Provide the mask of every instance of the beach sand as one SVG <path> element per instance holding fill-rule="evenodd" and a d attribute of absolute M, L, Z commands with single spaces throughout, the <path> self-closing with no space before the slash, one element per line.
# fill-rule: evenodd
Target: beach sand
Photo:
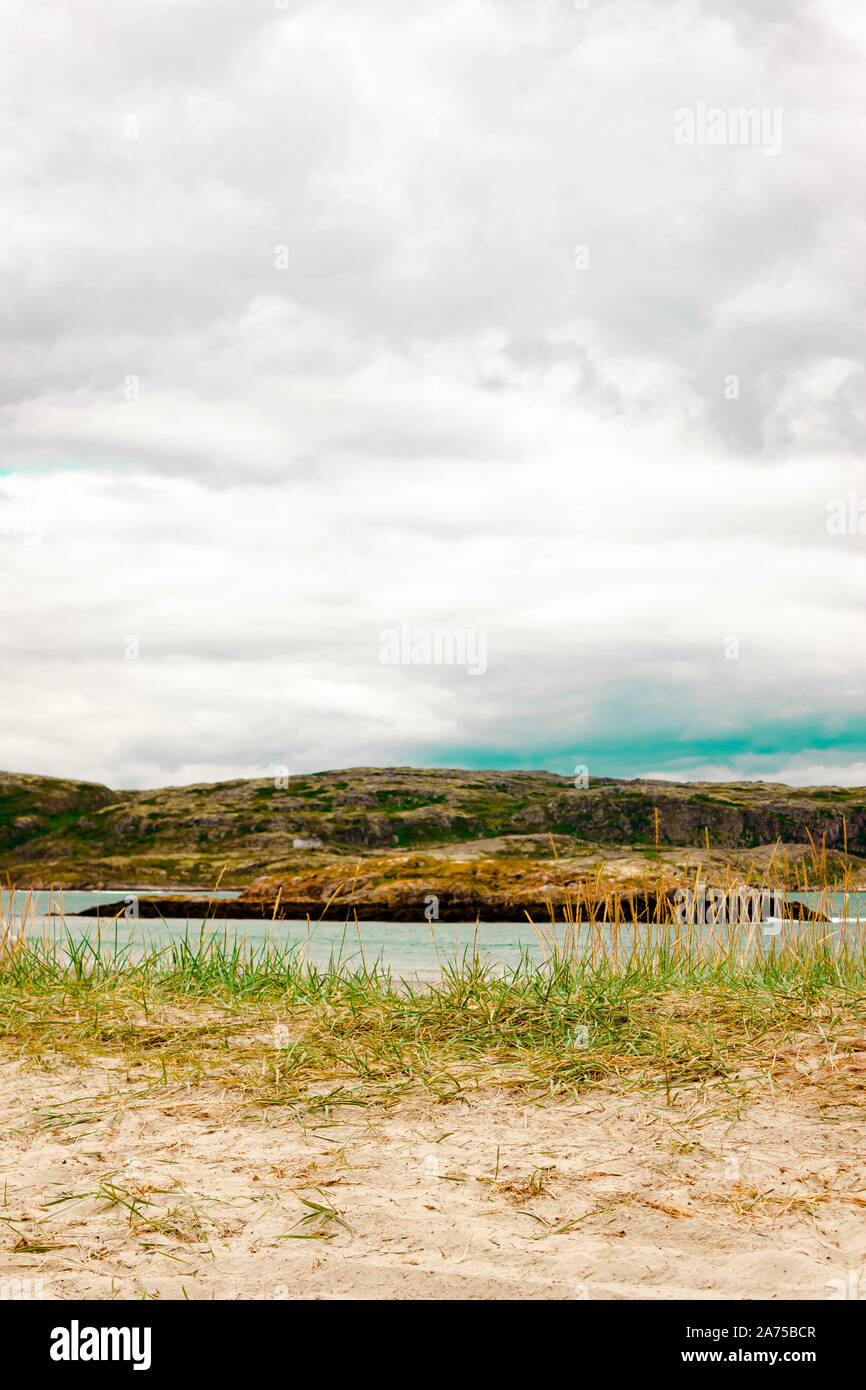
<path fill-rule="evenodd" d="M 391 1106 L 343 1107 L 311 1116 L 280 1108 L 267 1111 L 207 1084 L 135 1086 L 110 1058 L 77 1068 L 5 1062 L 0 1090 L 0 1179 L 5 1185 L 0 1227 L 0 1294 L 39 1290 L 44 1298 L 391 1299 L 825 1299 L 866 1292 L 866 1155 L 862 1147 L 862 1059 L 858 1057 L 848 1093 L 808 1075 L 782 1095 L 757 1086 L 746 1099 L 721 1085 L 679 1089 L 668 1105 L 664 1093 L 587 1091 L 572 1101 L 533 1100 L 491 1088 L 442 1105 L 408 1099 Z"/>

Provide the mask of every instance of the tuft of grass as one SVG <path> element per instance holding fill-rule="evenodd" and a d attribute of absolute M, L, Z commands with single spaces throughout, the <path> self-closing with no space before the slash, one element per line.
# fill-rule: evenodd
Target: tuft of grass
<path fill-rule="evenodd" d="M 515 967 L 496 971 L 472 950 L 442 964 L 441 978 L 427 986 L 394 979 L 380 962 L 349 966 L 333 954 L 325 967 L 306 961 L 302 947 L 269 941 L 257 948 L 219 933 L 185 936 L 160 949 L 138 950 L 102 940 L 16 938 L 0 957 L 0 1048 L 24 1061 L 111 1059 L 142 1092 L 175 1079 L 212 1082 L 264 1107 L 299 1106 L 326 1115 L 341 1106 L 393 1101 L 410 1093 L 447 1101 L 481 1085 L 569 1096 L 592 1085 L 657 1087 L 671 1100 L 684 1085 L 713 1080 L 733 1085 L 747 1073 L 783 1080 L 841 1078 L 860 1086 L 857 1071 L 865 1047 L 866 957 L 858 931 L 834 940 L 825 923 L 787 923 L 769 944 L 743 942 L 742 934 L 700 940 L 672 924 L 630 930 L 596 924 L 570 930 L 564 943 L 547 930 L 548 957 L 539 965 L 525 955 Z M 67 1117 L 69 1125 L 83 1124 L 81 1108 Z"/>
<path fill-rule="evenodd" d="M 729 923 L 721 916 L 699 926 L 678 920 L 661 865 L 648 873 L 645 892 L 656 904 L 655 919 L 642 924 L 629 917 L 627 894 L 606 898 L 598 880 L 585 886 L 583 906 L 570 897 L 535 928 L 545 958 L 538 964 L 525 952 L 516 966 L 500 970 L 480 960 L 476 944 L 440 964 L 440 978 L 425 986 L 394 978 L 381 961 L 347 963 L 337 950 L 323 967 L 308 961 L 304 945 L 267 939 L 257 946 L 206 923 L 158 948 L 120 941 L 118 926 L 89 935 L 36 936 L 31 901 L 18 922 L 0 920 L 0 1048 L 26 1062 L 110 1057 L 141 1090 L 177 1079 L 213 1082 L 263 1107 L 301 1106 L 326 1117 L 337 1107 L 394 1101 L 410 1093 L 447 1101 L 485 1084 L 553 1095 L 572 1094 L 593 1085 L 658 1087 L 672 1104 L 680 1087 L 710 1080 L 735 1087 L 748 1075 L 864 1085 L 858 1073 L 865 1045 L 866 941 L 861 920 L 833 923 L 836 886 L 822 846 L 813 845 L 811 870 L 798 866 L 798 886 L 826 921 L 796 921 Z M 771 860 L 761 886 L 790 878 L 791 867 L 782 855 Z M 91 1099 L 86 1110 L 51 1120 L 72 1126 L 90 1122 Z M 730 880 L 725 887 L 732 903 L 741 886 Z M 851 883 L 846 879 L 841 898 L 845 917 Z M 591 902 L 610 909 L 592 919 Z"/>
<path fill-rule="evenodd" d="M 336 1208 L 317 1187 L 316 1192 L 322 1200 L 318 1202 L 295 1193 L 296 1197 L 308 1211 L 295 1225 L 311 1228 L 301 1232 L 294 1231 L 277 1238 L 279 1239 L 322 1239 L 329 1240 L 335 1238 L 338 1232 L 328 1229 L 332 1224 L 344 1229 L 350 1236 L 355 1235 L 351 1227 Z"/>

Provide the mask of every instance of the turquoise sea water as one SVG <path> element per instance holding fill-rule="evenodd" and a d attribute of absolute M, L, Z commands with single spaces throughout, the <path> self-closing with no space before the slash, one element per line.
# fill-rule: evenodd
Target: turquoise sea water
<path fill-rule="evenodd" d="M 524 953 L 541 964 L 550 948 L 529 922 L 472 923 L 411 922 L 392 923 L 369 921 L 348 924 L 323 922 L 235 920 L 209 922 L 207 935 L 230 942 L 241 940 L 256 948 L 268 941 L 302 950 L 311 963 L 324 967 L 333 956 L 353 967 L 381 965 L 400 978 L 432 979 L 440 975 L 444 964 L 476 950 L 482 962 L 495 969 L 517 965 Z M 67 936 L 88 940 L 103 950 L 139 950 L 164 946 L 186 935 L 193 942 L 199 941 L 202 925 L 200 915 L 184 919 L 125 919 L 107 923 L 76 915 L 78 909 L 101 902 L 116 902 L 126 895 L 116 890 L 100 892 L 71 891 L 63 894 L 63 917 L 46 915 L 60 906 L 57 892 L 0 892 L 0 912 L 7 926 L 30 937 L 63 943 Z M 793 895 L 833 916 L 825 932 L 834 941 L 858 932 L 861 920 L 866 929 L 866 893 L 847 895 Z M 554 934 L 560 946 L 573 934 L 578 949 L 591 937 L 588 928 L 572 929 L 561 923 Z M 771 950 L 778 937 L 752 927 L 748 939 L 756 950 Z M 786 924 L 783 932 L 815 931 L 816 927 Z M 644 926 L 633 929 L 642 941 L 652 929 Z M 620 929 L 620 942 L 625 942 L 628 930 Z"/>

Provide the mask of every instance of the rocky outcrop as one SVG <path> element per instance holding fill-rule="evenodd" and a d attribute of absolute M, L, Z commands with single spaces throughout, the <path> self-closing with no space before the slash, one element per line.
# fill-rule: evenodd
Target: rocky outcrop
<path fill-rule="evenodd" d="M 498 892 L 487 896 L 450 891 L 441 895 L 408 891 L 402 883 L 393 892 L 370 896 L 338 894 L 326 899 L 197 899 L 170 897 L 137 897 L 131 905 L 129 898 L 84 909 L 79 915 L 111 920 L 121 916 L 191 920 L 254 920 L 337 921 L 369 920 L 399 922 L 521 922 L 529 919 L 540 925 L 554 921 L 562 923 L 649 923 L 675 920 L 677 903 L 673 894 L 639 890 L 572 899 L 559 892 L 543 898 L 529 894 L 516 896 Z M 818 911 L 774 895 L 768 916 L 793 920 L 827 922 L 827 918 Z"/>

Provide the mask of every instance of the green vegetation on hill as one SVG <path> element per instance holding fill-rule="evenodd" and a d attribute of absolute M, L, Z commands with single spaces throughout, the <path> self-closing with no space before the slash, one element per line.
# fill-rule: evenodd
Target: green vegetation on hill
<path fill-rule="evenodd" d="M 0 773 L 0 862 L 5 863 L 16 847 L 76 830 L 89 813 L 98 811 L 116 801 L 119 795 L 101 784 L 29 775 Z"/>
<path fill-rule="evenodd" d="M 223 886 L 242 886 L 262 876 L 314 866 L 341 856 L 361 857 L 424 849 L 460 857 L 475 842 L 484 842 L 485 854 L 548 853 L 543 844 L 553 834 L 560 854 L 628 847 L 642 854 L 669 846 L 702 848 L 708 835 L 715 850 L 748 852 L 773 843 L 807 844 L 866 857 L 866 789 L 800 788 L 758 783 L 708 784 L 594 779 L 586 790 L 553 773 L 393 768 L 358 768 L 294 776 L 285 788 L 265 779 L 140 791 L 113 791 L 99 784 L 0 773 L 0 872 L 16 885 L 209 885 L 224 869 Z M 294 849 L 294 839 L 321 841 L 321 849 Z"/>

